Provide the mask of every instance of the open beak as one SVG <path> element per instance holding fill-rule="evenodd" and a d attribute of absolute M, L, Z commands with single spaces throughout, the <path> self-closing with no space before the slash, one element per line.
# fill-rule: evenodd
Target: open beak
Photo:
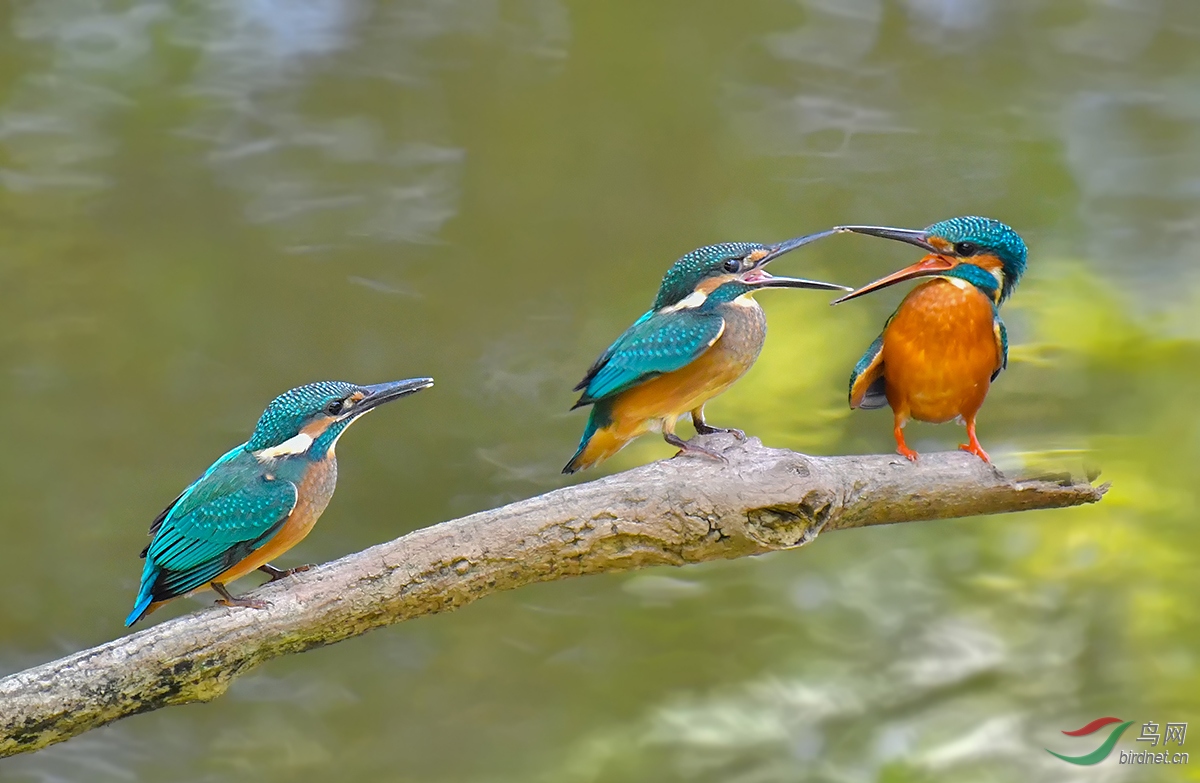
<path fill-rule="evenodd" d="M 352 409 L 355 414 L 360 414 L 386 403 L 431 387 L 434 383 L 433 378 L 415 378 L 360 387 L 366 392 L 366 396 Z"/>
<path fill-rule="evenodd" d="M 939 252 L 938 248 L 931 243 L 927 234 L 921 230 L 905 229 L 877 226 L 862 226 L 846 225 L 836 227 L 830 231 L 834 233 L 856 233 L 904 242 L 921 248 L 932 253 Z"/>
<path fill-rule="evenodd" d="M 957 264 L 955 260 L 944 255 L 938 247 L 931 243 L 925 231 L 873 226 L 841 226 L 832 230 L 839 233 L 851 232 L 904 242 L 925 249 L 928 254 L 914 264 L 875 281 L 833 301 L 832 306 L 889 286 L 919 277 L 939 275 L 952 268 Z"/>
<path fill-rule="evenodd" d="M 769 275 L 764 268 L 769 262 L 793 250 L 836 233 L 836 229 L 821 232 L 790 239 L 771 247 L 766 254 L 757 260 L 753 268 L 742 275 L 743 282 L 758 287 L 804 288 L 809 289 L 851 291 L 851 288 L 835 284 L 805 279 Z"/>

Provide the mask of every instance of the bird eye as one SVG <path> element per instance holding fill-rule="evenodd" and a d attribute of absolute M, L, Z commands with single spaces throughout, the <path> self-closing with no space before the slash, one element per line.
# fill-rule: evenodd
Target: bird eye
<path fill-rule="evenodd" d="M 325 411 L 328 415 L 335 416 L 342 412 L 345 403 L 339 398 L 328 403 L 325 407 Z"/>
<path fill-rule="evenodd" d="M 980 248 L 974 243 L 965 241 L 963 242 L 959 242 L 954 245 L 955 254 L 959 256 L 971 256 L 976 254 Z"/>
<path fill-rule="evenodd" d="M 723 268 L 730 273 L 735 273 L 740 271 L 742 259 L 738 258 L 731 258 L 724 261 Z"/>

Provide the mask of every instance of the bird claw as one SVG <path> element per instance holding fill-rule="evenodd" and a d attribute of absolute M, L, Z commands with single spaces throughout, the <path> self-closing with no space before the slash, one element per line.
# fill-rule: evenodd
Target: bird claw
<path fill-rule="evenodd" d="M 906 447 L 902 446 L 897 449 L 897 453 L 904 457 L 909 461 L 914 463 L 917 462 L 919 455 L 917 452 Z"/>
<path fill-rule="evenodd" d="M 272 583 L 293 575 L 299 573 L 307 571 L 315 566 L 312 564 L 304 564 L 288 569 L 279 569 L 267 564 L 265 564 L 258 569 L 269 576 L 268 583 Z"/>
<path fill-rule="evenodd" d="M 969 443 L 967 444 L 961 444 L 958 446 L 959 450 L 973 454 L 981 459 L 987 464 L 991 464 L 990 458 L 986 451 L 977 443 Z"/>
<path fill-rule="evenodd" d="M 688 443 L 685 443 L 673 458 L 678 457 L 683 455 L 694 454 L 698 456 L 702 456 L 728 464 L 728 459 L 722 454 L 701 446 Z"/>
<path fill-rule="evenodd" d="M 699 424 L 694 427 L 697 434 L 702 435 L 708 435 L 726 433 L 732 435 L 737 441 L 746 441 L 746 436 L 743 430 L 732 428 L 715 427 L 705 424 Z"/>

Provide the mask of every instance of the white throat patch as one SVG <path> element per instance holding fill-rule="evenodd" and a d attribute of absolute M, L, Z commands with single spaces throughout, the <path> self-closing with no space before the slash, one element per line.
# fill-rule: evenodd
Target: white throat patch
<path fill-rule="evenodd" d="M 307 433 L 302 432 L 277 445 L 253 452 L 254 456 L 261 462 L 266 462 L 287 456 L 293 456 L 305 453 L 312 445 L 314 441 L 313 437 Z"/>

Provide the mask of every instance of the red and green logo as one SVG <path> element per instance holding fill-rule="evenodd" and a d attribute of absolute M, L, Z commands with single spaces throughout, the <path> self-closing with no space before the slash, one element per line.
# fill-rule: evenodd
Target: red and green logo
<path fill-rule="evenodd" d="M 1077 756 L 1068 756 L 1046 749 L 1049 753 L 1066 762 L 1077 765 L 1093 765 L 1099 763 L 1109 756 L 1120 737 L 1134 721 L 1123 721 L 1115 716 L 1099 718 L 1076 730 L 1061 732 L 1068 736 L 1077 737 L 1091 735 L 1103 728 L 1115 724 L 1120 724 L 1113 728 L 1100 746 L 1090 753 Z"/>

